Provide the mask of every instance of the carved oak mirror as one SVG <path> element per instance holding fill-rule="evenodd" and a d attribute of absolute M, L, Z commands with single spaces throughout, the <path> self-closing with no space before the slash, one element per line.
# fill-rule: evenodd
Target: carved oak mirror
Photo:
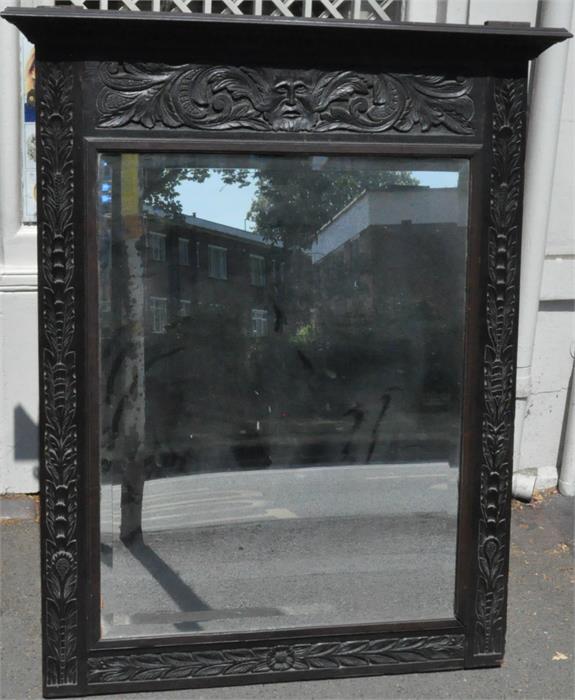
<path fill-rule="evenodd" d="M 44 675 L 46 695 L 54 696 L 498 665 L 504 648 L 526 75 L 528 59 L 568 35 L 564 30 L 261 20 L 14 9 L 5 13 L 37 46 L 42 435 Z"/>

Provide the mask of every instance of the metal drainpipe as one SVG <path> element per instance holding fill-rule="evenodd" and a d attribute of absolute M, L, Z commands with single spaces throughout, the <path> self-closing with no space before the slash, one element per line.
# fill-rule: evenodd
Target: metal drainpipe
<path fill-rule="evenodd" d="M 555 163 L 567 60 L 568 44 L 564 43 L 547 50 L 534 64 L 532 75 L 525 173 L 522 258 L 520 282 L 521 296 L 520 300 L 516 398 L 515 451 L 515 465 L 520 468 L 522 437 L 526 408 L 531 393 L 532 383 L 531 369 L 539 303 Z M 542 2 L 539 26 L 556 27 L 571 27 L 573 0 Z M 513 490 L 514 496 L 519 488 L 519 483 L 524 481 L 521 474 L 515 474 Z M 522 497 L 525 497 L 523 486 Z"/>

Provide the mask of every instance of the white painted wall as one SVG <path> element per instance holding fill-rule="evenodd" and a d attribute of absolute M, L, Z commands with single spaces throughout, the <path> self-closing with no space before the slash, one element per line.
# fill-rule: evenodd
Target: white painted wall
<path fill-rule="evenodd" d="M 469 14 L 469 23 L 482 25 L 487 21 L 520 22 L 529 22 L 533 27 L 536 23 L 538 0 L 471 0 Z"/>
<path fill-rule="evenodd" d="M 538 316 L 532 370 L 532 390 L 527 402 L 520 453 L 520 469 L 537 469 L 538 476 L 537 488 L 545 488 L 557 485 L 557 466 L 560 458 L 559 450 L 565 415 L 567 392 L 573 361 L 571 354 L 571 345 L 573 341 L 573 312 L 565 308 L 565 301 L 542 302 Z"/>
<path fill-rule="evenodd" d="M 36 226 L 22 226 L 20 173 L 21 165 L 20 127 L 22 120 L 19 81 L 19 50 L 17 30 L 5 21 L 0 21 L 0 294 L 0 492 L 34 492 L 38 490 L 37 470 L 38 378 L 37 339 L 37 305 Z M 14 3 L 0 0 L 0 9 Z"/>
<path fill-rule="evenodd" d="M 554 174 L 551 204 L 532 367 L 532 390 L 527 402 L 519 457 L 520 467 L 524 469 L 537 468 L 539 488 L 557 484 L 557 468 L 561 462 L 561 438 L 566 416 L 566 400 L 570 377 L 573 370 L 573 349 L 575 341 L 575 189 L 574 163 L 575 157 L 575 50 L 572 40 L 570 43 L 558 145 Z"/>

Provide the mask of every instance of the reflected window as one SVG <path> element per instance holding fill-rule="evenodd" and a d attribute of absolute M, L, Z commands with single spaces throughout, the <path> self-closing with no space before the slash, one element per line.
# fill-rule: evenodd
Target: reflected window
<path fill-rule="evenodd" d="M 150 308 L 152 327 L 152 332 L 158 334 L 164 334 L 166 331 L 166 327 L 168 323 L 168 303 L 166 298 L 154 297 L 150 297 Z"/>
<path fill-rule="evenodd" d="M 216 279 L 226 280 L 228 276 L 227 267 L 227 249 L 223 247 L 211 245 L 208 245 L 208 271 L 209 277 Z"/>
<path fill-rule="evenodd" d="M 266 283 L 266 276 L 265 259 L 263 256 L 251 254 L 250 257 L 250 277 L 252 285 L 258 287 L 264 287 Z"/>
<path fill-rule="evenodd" d="M 262 337 L 268 334 L 268 311 L 261 309 L 252 309 L 251 316 L 252 323 L 251 328 L 252 334 L 256 337 Z"/>
<path fill-rule="evenodd" d="M 150 249 L 150 253 L 152 261 L 162 262 L 166 262 L 166 236 L 167 235 L 155 232 L 150 232 L 148 235 L 148 245 Z"/>
<path fill-rule="evenodd" d="M 109 296 L 109 288 L 107 285 L 103 285 L 102 294 L 101 296 L 100 307 L 101 314 L 107 316 L 111 311 L 111 302 Z"/>
<path fill-rule="evenodd" d="M 190 258 L 189 241 L 185 238 L 178 238 L 178 259 L 179 265 L 186 266 L 190 266 Z"/>
<path fill-rule="evenodd" d="M 180 298 L 178 310 L 178 315 L 181 317 L 189 317 L 191 314 L 191 300 L 181 299 Z"/>

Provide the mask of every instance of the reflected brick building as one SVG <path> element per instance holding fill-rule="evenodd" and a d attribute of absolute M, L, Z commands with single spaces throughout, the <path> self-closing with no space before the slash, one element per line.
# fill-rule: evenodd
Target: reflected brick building
<path fill-rule="evenodd" d="M 423 443 L 428 454 L 435 452 L 432 443 L 436 442 L 436 456 L 457 463 L 458 443 L 450 444 L 449 431 L 456 435 L 462 380 L 452 369 L 462 367 L 467 223 L 467 194 L 465 189 L 413 187 L 404 186 L 364 192 L 321 229 L 311 250 L 317 295 L 314 317 L 318 334 L 325 335 L 338 328 L 348 347 L 359 346 L 349 355 L 363 364 L 362 372 L 369 374 L 369 363 L 374 361 L 373 384 L 380 393 L 391 389 L 393 406 L 382 428 L 381 438 L 415 460 Z M 340 371 L 354 372 L 353 359 Z"/>
<path fill-rule="evenodd" d="M 145 241 L 144 270 L 146 385 L 146 415 L 147 435 L 152 453 L 168 448 L 174 453 L 183 454 L 188 464 L 206 461 L 222 465 L 222 449 L 214 447 L 209 458 L 212 440 L 226 443 L 228 433 L 239 430 L 235 424 L 257 399 L 250 387 L 251 375 L 246 363 L 260 345 L 282 323 L 281 312 L 286 263 L 283 250 L 255 233 L 192 216 L 176 221 L 160 216 L 148 219 Z M 193 455 L 193 446 L 202 443 L 202 460 Z M 238 357 L 246 359 L 238 364 Z"/>
<path fill-rule="evenodd" d="M 268 333 L 273 311 L 272 298 L 278 294 L 285 274 L 285 264 L 282 250 L 254 233 L 192 216 L 186 216 L 180 224 L 158 217 L 150 219 L 146 239 L 145 270 L 145 296 L 147 300 L 146 326 L 150 333 L 163 334 L 170 323 L 174 323 L 178 318 L 191 316 L 193 307 L 218 308 L 235 308 L 243 320 L 246 333 L 256 336 L 262 336 Z"/>

